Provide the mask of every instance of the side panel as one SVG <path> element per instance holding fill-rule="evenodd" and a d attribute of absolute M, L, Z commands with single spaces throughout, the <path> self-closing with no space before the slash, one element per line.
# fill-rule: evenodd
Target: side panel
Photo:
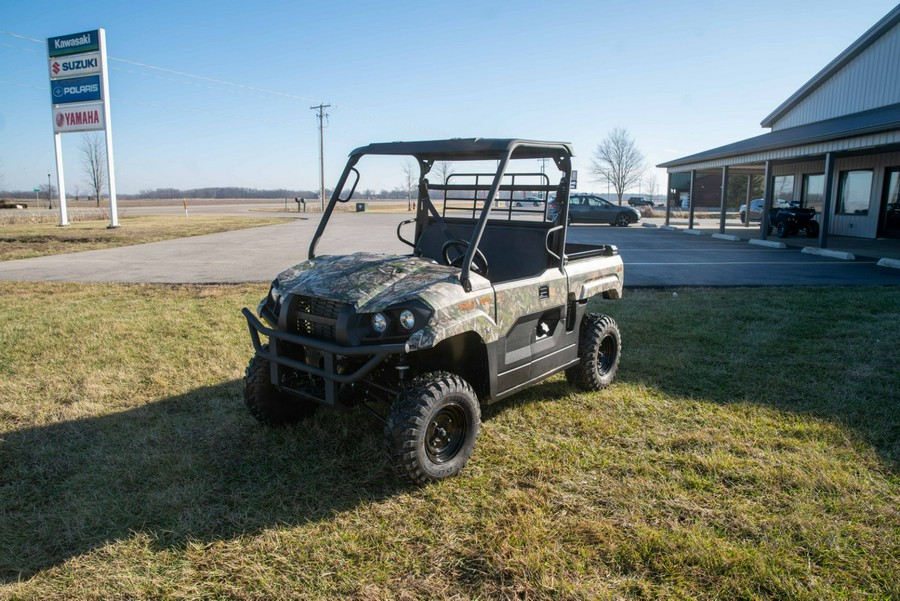
<path fill-rule="evenodd" d="M 562 357 L 554 359 L 564 336 L 568 295 L 566 277 L 557 269 L 550 269 L 537 277 L 511 281 L 495 286 L 495 292 L 498 330 L 501 336 L 497 350 L 497 394 L 531 380 L 534 375 L 533 362 L 549 356 L 546 362 L 563 361 Z"/>

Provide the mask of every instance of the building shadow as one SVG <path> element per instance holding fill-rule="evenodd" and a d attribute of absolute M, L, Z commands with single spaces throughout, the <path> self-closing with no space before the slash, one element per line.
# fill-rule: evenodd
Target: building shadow
<path fill-rule="evenodd" d="M 0 578 L 5 583 L 26 579 L 43 570 L 111 543 L 144 534 L 156 548 L 177 548 L 194 541 L 226 540 L 270 527 L 324 520 L 364 502 L 389 497 L 405 486 L 392 475 L 381 448 L 381 425 L 358 412 L 321 411 L 302 425 L 270 430 L 257 424 L 244 409 L 238 380 L 199 389 L 119 413 L 22 429 L 3 436 L 0 443 Z"/>

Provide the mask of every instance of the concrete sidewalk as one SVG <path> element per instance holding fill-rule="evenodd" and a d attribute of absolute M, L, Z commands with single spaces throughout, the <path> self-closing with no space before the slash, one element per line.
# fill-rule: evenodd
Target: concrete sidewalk
<path fill-rule="evenodd" d="M 138 245 L 4 262 L 0 262 L 0 280 L 140 283 L 230 283 L 271 281 L 280 271 L 306 259 L 310 242 L 318 225 L 318 220 L 297 220 L 290 223 L 244 229 Z M 342 253 L 370 249 L 374 252 L 404 252 L 408 247 L 399 242 L 393 232 L 397 221 L 397 215 L 367 215 L 364 219 L 354 214 L 334 214 L 330 229 L 320 243 L 317 254 Z"/>

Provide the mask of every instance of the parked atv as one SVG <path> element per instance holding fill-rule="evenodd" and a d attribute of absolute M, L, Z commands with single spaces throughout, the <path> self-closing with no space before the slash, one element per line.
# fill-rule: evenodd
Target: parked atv
<path fill-rule="evenodd" d="M 800 201 L 791 201 L 787 207 L 781 207 L 770 212 L 769 225 L 769 233 L 774 229 L 777 236 L 781 238 L 798 234 L 800 230 L 805 230 L 806 236 L 810 238 L 818 237 L 819 231 L 819 223 L 814 220 L 816 213 L 815 209 L 803 208 Z"/>

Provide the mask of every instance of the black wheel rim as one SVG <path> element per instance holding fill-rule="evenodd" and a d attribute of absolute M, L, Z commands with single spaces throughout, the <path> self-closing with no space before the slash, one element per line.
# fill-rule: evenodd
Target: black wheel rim
<path fill-rule="evenodd" d="M 598 371 L 601 376 L 606 376 L 615 364 L 617 348 L 615 338 L 611 335 L 607 335 L 601 340 L 598 351 Z"/>
<path fill-rule="evenodd" d="M 432 418 L 428 425 L 425 435 L 425 449 L 430 460 L 435 463 L 444 463 L 454 458 L 462 447 L 468 428 L 466 417 L 462 407 L 456 404 L 450 404 L 440 409 Z"/>

